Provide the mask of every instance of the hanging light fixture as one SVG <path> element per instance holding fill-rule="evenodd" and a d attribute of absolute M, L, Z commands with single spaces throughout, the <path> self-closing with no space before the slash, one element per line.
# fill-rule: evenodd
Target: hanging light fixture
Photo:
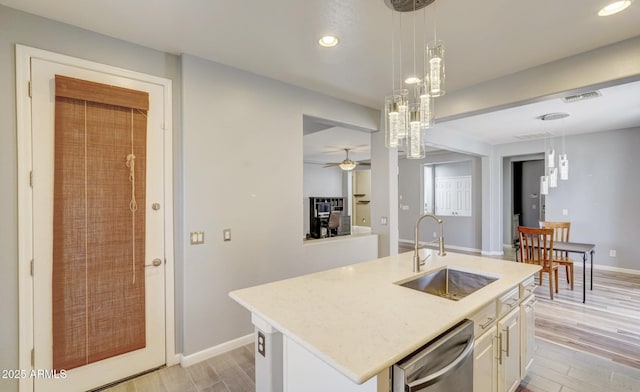
<path fill-rule="evenodd" d="M 569 176 L 569 163 L 566 152 L 564 153 L 559 155 L 559 159 L 560 179 L 563 180 L 568 180 Z"/>
<path fill-rule="evenodd" d="M 545 175 L 540 177 L 540 194 L 543 195 L 548 195 L 549 189 L 549 180 L 548 176 Z"/>
<path fill-rule="evenodd" d="M 352 161 L 348 160 L 349 161 L 343 161 L 343 162 L 339 164 L 340 169 L 341 169 L 344 171 L 349 171 L 353 170 L 356 166 L 356 163 Z"/>
<path fill-rule="evenodd" d="M 416 11 L 424 8 L 436 0 L 384 0 L 385 4 L 392 10 L 392 27 L 391 46 L 392 68 L 392 94 L 385 98 L 385 143 L 388 148 L 406 147 L 406 156 L 410 159 L 419 159 L 425 157 L 424 133 L 426 129 L 432 127 L 434 120 L 434 98 L 444 94 L 444 48 L 441 41 L 435 40 L 435 22 L 434 26 L 434 42 L 426 46 L 424 54 L 419 56 L 423 59 L 423 73 L 421 77 L 416 73 Z M 413 74 L 405 79 L 402 74 L 402 13 L 413 12 Z M 400 26 L 398 35 L 400 43 L 398 49 L 399 54 L 400 72 L 396 75 L 395 65 L 396 46 L 395 13 L 399 14 Z M 396 89 L 395 82 L 399 75 L 401 89 Z M 423 18 L 423 31 L 426 31 L 426 18 Z M 402 86 L 403 82 L 411 86 L 411 90 Z"/>
<path fill-rule="evenodd" d="M 552 145 L 547 149 L 546 154 L 547 167 L 550 168 L 554 168 L 555 166 L 555 150 Z"/>
<path fill-rule="evenodd" d="M 540 194 L 547 195 L 550 188 L 556 188 L 558 185 L 558 178 L 562 180 L 568 180 L 568 160 L 566 152 L 565 154 L 564 131 L 563 129 L 562 138 L 562 154 L 557 154 L 551 141 L 549 146 L 547 149 L 545 138 L 545 159 L 546 163 L 545 167 L 546 175 L 541 177 L 540 186 Z M 569 113 L 561 112 L 556 113 L 551 113 L 539 116 L 538 118 L 543 121 L 557 120 L 569 117 Z M 556 162 L 556 156 L 557 158 L 557 165 Z"/>
<path fill-rule="evenodd" d="M 426 50 L 427 61 L 429 65 L 428 81 L 429 95 L 432 97 L 439 97 L 445 95 L 445 82 L 444 59 L 444 47 L 442 41 L 435 40 L 427 45 L 427 52 Z"/>
<path fill-rule="evenodd" d="M 558 185 L 558 168 L 554 167 L 548 169 L 549 187 L 552 188 L 556 188 Z"/>

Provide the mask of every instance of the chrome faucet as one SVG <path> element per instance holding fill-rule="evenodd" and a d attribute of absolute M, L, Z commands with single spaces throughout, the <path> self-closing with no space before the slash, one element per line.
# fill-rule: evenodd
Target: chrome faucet
<path fill-rule="evenodd" d="M 428 217 L 434 219 L 440 226 L 439 249 L 438 256 L 445 256 L 446 254 L 444 246 L 443 224 L 443 220 L 437 216 L 433 214 L 429 214 L 424 214 L 418 217 L 415 225 L 414 238 L 414 255 L 413 272 L 420 272 L 420 265 L 424 263 L 424 260 L 420 261 L 419 250 L 419 227 L 420 223 L 424 218 Z"/>

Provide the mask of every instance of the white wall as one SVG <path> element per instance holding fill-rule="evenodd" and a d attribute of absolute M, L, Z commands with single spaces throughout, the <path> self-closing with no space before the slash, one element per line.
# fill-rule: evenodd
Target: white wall
<path fill-rule="evenodd" d="M 189 231 L 205 231 L 205 245 L 186 246 L 183 253 L 184 265 L 184 353 L 189 355 L 252 332 L 248 312 L 230 299 L 227 294 L 233 290 L 323 269 L 337 260 L 344 264 L 371 259 L 370 243 L 364 245 L 362 251 L 347 260 L 339 255 L 318 254 L 319 259 L 312 260 L 313 252 L 304 247 L 301 234 L 303 223 L 303 114 L 371 129 L 378 129 L 379 111 L 328 97 L 276 81 L 184 54 L 182 58 L 183 130 L 183 157 L 184 207 L 182 211 L 185 239 Z M 222 242 L 222 231 L 225 227 L 232 229 L 232 241 Z"/>
<path fill-rule="evenodd" d="M 371 192 L 372 196 L 371 207 L 371 227 L 373 232 L 379 234 L 379 256 L 385 256 L 398 254 L 398 226 L 398 154 L 396 149 L 389 149 L 385 147 L 384 136 L 384 131 L 371 134 Z M 382 121 L 383 114 L 379 114 Z"/>
<path fill-rule="evenodd" d="M 640 128 L 589 134 L 566 138 L 566 150 L 570 161 L 569 181 L 559 181 L 558 188 L 551 188 L 546 199 L 546 220 L 561 221 L 567 220 L 571 222 L 571 239 L 578 242 L 596 243 L 595 264 L 601 266 L 640 270 L 640 250 L 637 245 L 640 234 L 640 170 Z M 609 250 L 616 250 L 617 256 L 612 258 L 609 254 Z M 562 215 L 562 209 L 567 209 L 568 216 Z"/>

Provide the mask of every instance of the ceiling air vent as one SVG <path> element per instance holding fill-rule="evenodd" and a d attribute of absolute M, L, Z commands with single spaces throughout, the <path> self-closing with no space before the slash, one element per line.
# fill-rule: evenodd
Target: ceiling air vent
<path fill-rule="evenodd" d="M 568 96 L 562 98 L 562 100 L 566 103 L 571 103 L 588 99 L 600 97 L 602 95 L 599 91 L 595 91 L 585 92 L 585 93 Z"/>
<path fill-rule="evenodd" d="M 523 134 L 513 136 L 517 139 L 522 140 L 529 140 L 542 139 L 547 138 L 555 136 L 554 135 L 548 132 L 538 132 L 540 133 Z"/>
<path fill-rule="evenodd" d="M 542 115 L 543 116 L 537 117 L 541 120 L 545 121 L 549 121 L 556 120 L 568 117 L 571 115 L 569 113 L 561 112 L 553 112 L 555 113 L 550 113 Z"/>

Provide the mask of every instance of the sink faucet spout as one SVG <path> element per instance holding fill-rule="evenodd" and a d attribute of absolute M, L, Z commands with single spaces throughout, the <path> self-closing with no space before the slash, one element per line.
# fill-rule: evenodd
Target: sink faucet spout
<path fill-rule="evenodd" d="M 419 250 L 419 228 L 420 224 L 423 219 L 428 217 L 434 220 L 439 224 L 440 228 L 440 235 L 438 241 L 439 245 L 439 249 L 438 256 L 444 256 L 446 255 L 444 243 L 443 226 L 443 220 L 439 217 L 433 214 L 428 213 L 420 216 L 418 218 L 415 225 L 414 236 L 414 243 L 413 272 L 420 272 L 420 265 L 425 261 L 420 259 Z"/>

